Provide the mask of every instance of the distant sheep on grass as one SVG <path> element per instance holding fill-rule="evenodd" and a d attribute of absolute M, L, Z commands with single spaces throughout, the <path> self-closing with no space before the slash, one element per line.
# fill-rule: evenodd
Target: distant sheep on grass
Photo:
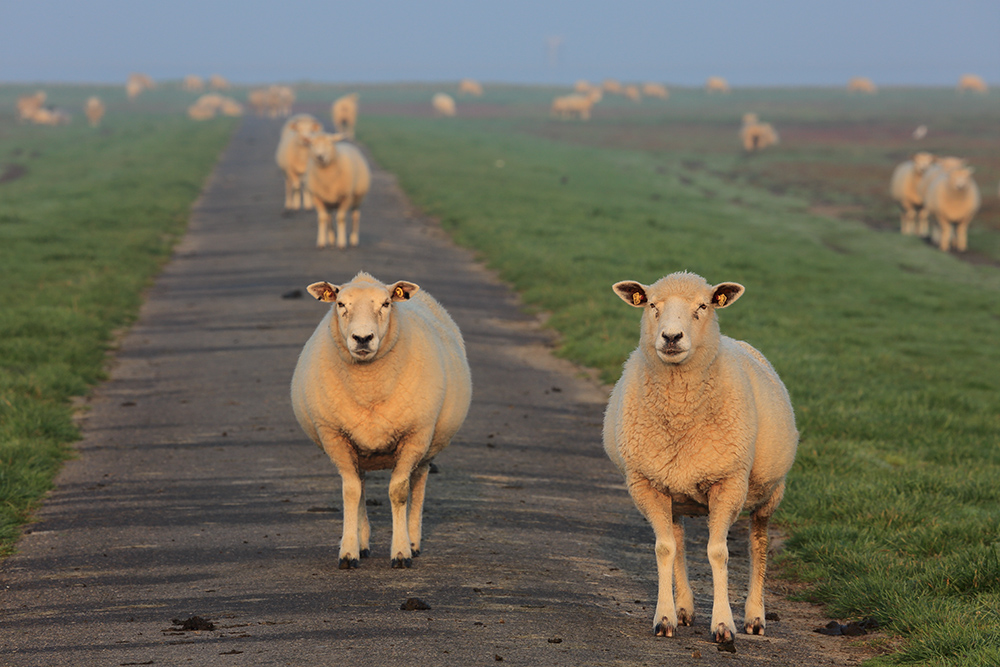
<path fill-rule="evenodd" d="M 923 178 L 926 172 L 934 164 L 935 157 L 929 152 L 918 152 L 909 160 L 899 164 L 894 170 L 890 183 L 890 193 L 892 197 L 899 205 L 901 209 L 900 228 L 902 235 L 919 235 L 924 237 L 928 235 L 926 216 L 920 216 L 921 228 L 918 228 L 918 218 L 924 206 L 924 191 Z"/>
<path fill-rule="evenodd" d="M 960 77 L 957 88 L 959 92 L 966 92 L 966 91 L 984 94 L 988 92 L 988 87 L 984 80 L 979 76 L 974 74 L 965 74 Z"/>
<path fill-rule="evenodd" d="M 926 189 L 926 207 L 929 214 L 934 216 L 937 223 L 932 232 L 932 239 L 943 252 L 953 248 L 960 252 L 966 252 L 968 244 L 967 237 L 969 224 L 981 206 L 981 197 L 977 184 L 972 178 L 973 168 L 966 166 L 962 166 L 954 169 L 937 171 Z M 953 234 L 952 228 L 953 224 L 955 229 Z"/>
<path fill-rule="evenodd" d="M 716 76 L 712 76 L 707 79 L 705 87 L 707 93 L 730 93 L 730 87 L 726 79 Z"/>
<path fill-rule="evenodd" d="M 611 94 L 623 94 L 623 88 L 621 82 L 611 78 L 603 80 L 601 87 L 603 92 Z"/>
<path fill-rule="evenodd" d="M 558 118 L 568 119 L 576 117 L 581 120 L 589 120 L 591 116 L 591 110 L 595 101 L 593 95 L 585 95 L 574 93 L 568 95 L 556 97 L 553 101 L 551 107 L 551 114 Z"/>
<path fill-rule="evenodd" d="M 339 249 L 347 247 L 346 224 L 346 214 L 351 211 L 352 218 L 351 245 L 356 247 L 359 242 L 360 208 L 370 188 L 371 178 L 369 166 L 360 151 L 354 146 L 343 141 L 343 134 L 318 133 L 309 136 L 310 154 L 305 179 L 305 186 L 311 196 L 316 209 L 318 218 L 317 247 L 322 248 L 335 242 L 328 208 L 336 208 L 336 244 Z"/>
<path fill-rule="evenodd" d="M 873 94 L 877 92 L 877 87 L 872 81 L 872 80 L 866 77 L 855 77 L 849 80 L 847 88 L 849 92 L 856 92 L 868 94 Z"/>
<path fill-rule="evenodd" d="M 482 86 L 478 81 L 471 79 L 462 79 L 459 84 L 459 94 L 468 94 L 477 97 L 481 97 L 483 94 L 483 90 Z"/>
<path fill-rule="evenodd" d="M 716 311 L 735 303 L 745 291 L 742 285 L 727 282 L 712 286 L 698 275 L 682 272 L 669 275 L 649 286 L 631 280 L 614 284 L 614 291 L 628 304 L 643 310 L 640 339 L 611 395 L 604 421 L 603 439 L 606 452 L 624 476 L 634 503 L 654 528 L 659 590 L 653 625 L 654 635 L 672 637 L 678 625 L 691 625 L 694 615 L 694 597 L 687 577 L 682 516 L 708 513 L 709 542 L 707 551 L 713 574 L 714 598 L 710 629 L 715 642 L 732 642 L 736 631 L 729 600 L 727 534 L 742 510 L 750 512 L 750 581 L 743 626 L 747 633 L 763 634 L 766 622 L 762 592 L 767 564 L 768 521 L 783 497 L 786 476 L 794 460 L 798 440 L 793 411 L 787 391 L 771 364 L 753 346 L 720 334 Z"/>
<path fill-rule="evenodd" d="M 642 94 L 648 97 L 658 98 L 666 100 L 669 96 L 669 93 L 666 87 L 662 84 L 649 82 L 644 84 L 642 88 Z"/>
<path fill-rule="evenodd" d="M 18 117 L 22 121 L 30 121 L 37 111 L 43 107 L 47 98 L 47 94 L 43 91 L 38 90 L 35 94 L 20 96 L 17 100 Z"/>
<path fill-rule="evenodd" d="M 334 102 L 331 108 L 331 115 L 336 131 L 344 134 L 352 140 L 355 135 L 355 129 L 357 121 L 359 93 L 351 93 L 340 97 Z"/>
<path fill-rule="evenodd" d="M 230 85 L 227 79 L 222 76 L 218 74 L 214 74 L 209 77 L 209 85 L 215 90 L 225 90 L 229 89 Z"/>
<path fill-rule="evenodd" d="M 320 281 L 307 288 L 316 299 L 333 305 L 303 348 L 290 385 L 294 414 L 306 434 L 328 454 L 342 478 L 343 528 L 339 552 L 340 569 L 358 568 L 360 559 L 370 555 L 370 526 L 366 512 L 365 472 L 391 468 L 389 491 L 392 517 L 391 568 L 408 568 L 422 549 L 422 514 L 430 461 L 448 445 L 465 420 L 471 400 L 471 377 L 462 335 L 451 317 L 435 299 L 411 282 L 400 281 L 388 286 L 362 272 L 343 287 Z"/>
<path fill-rule="evenodd" d="M 759 121 L 757 115 L 752 113 L 746 113 L 743 118 L 743 124 L 740 130 L 740 138 L 745 151 L 752 152 L 763 149 L 776 144 L 780 141 L 778 135 L 770 123 L 763 123 Z"/>
<path fill-rule="evenodd" d="M 87 99 L 84 108 L 85 114 L 91 127 L 98 127 L 105 113 L 105 106 L 98 96 L 92 96 Z"/>
<path fill-rule="evenodd" d="M 445 93 L 436 93 L 432 99 L 432 105 L 436 115 L 447 117 L 452 117 L 456 115 L 456 107 L 454 99 L 449 95 Z"/>
<path fill-rule="evenodd" d="M 323 131 L 323 126 L 317 119 L 308 114 L 297 114 L 288 119 L 283 126 L 275 156 L 275 161 L 285 176 L 285 200 L 284 207 L 286 211 L 314 208 L 312 198 L 303 181 L 307 170 L 310 157 L 309 136 Z"/>
<path fill-rule="evenodd" d="M 629 99 L 636 103 L 642 102 L 641 101 L 642 96 L 638 86 L 634 85 L 626 85 L 622 93 Z"/>
<path fill-rule="evenodd" d="M 183 89 L 190 92 L 202 92 L 205 86 L 204 81 L 199 75 L 188 75 L 183 78 L 182 87 Z"/>

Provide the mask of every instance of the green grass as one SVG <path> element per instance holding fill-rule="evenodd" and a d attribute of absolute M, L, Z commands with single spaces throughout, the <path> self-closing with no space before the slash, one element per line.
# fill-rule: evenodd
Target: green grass
<path fill-rule="evenodd" d="M 732 175 L 736 147 L 733 121 L 724 128 L 731 154 L 698 153 L 696 142 L 674 152 L 603 141 L 617 122 L 631 133 L 643 124 L 668 133 L 674 118 L 610 117 L 575 126 L 545 119 L 544 108 L 510 117 L 438 119 L 390 116 L 362 117 L 358 133 L 382 165 L 397 174 L 403 189 L 461 243 L 473 248 L 523 294 L 529 307 L 550 312 L 549 324 L 561 334 L 561 355 L 599 370 L 612 383 L 638 338 L 638 315 L 611 292 L 610 284 L 623 278 L 650 282 L 674 270 L 690 269 L 715 282 L 732 279 L 749 288 L 738 306 L 721 314 L 722 331 L 757 345 L 777 367 L 792 394 L 803 439 L 779 518 L 791 533 L 781 570 L 813 585 L 811 595 L 838 617 L 874 616 L 905 641 L 900 652 L 875 659 L 871 664 L 1000 665 L 1000 345 L 1000 269 L 969 264 L 914 239 L 872 229 L 859 222 L 811 214 L 808 189 L 776 195 L 766 187 Z M 892 99 L 869 113 L 904 128 L 912 123 Z M 822 125 L 823 117 L 806 93 L 800 120 Z M 795 95 L 783 93 L 785 121 L 796 118 Z M 861 152 L 853 159 L 862 165 L 884 159 Z M 850 145 L 829 153 L 831 162 L 842 160 Z M 701 129 L 717 121 L 707 111 Z M 598 140 L 573 140 L 578 132 Z M 868 186 L 851 182 L 846 192 Z"/>
<path fill-rule="evenodd" d="M 104 90 L 110 109 L 101 130 L 90 129 L 80 113 L 71 126 L 52 128 L 17 124 L 13 116 L 13 99 L 24 90 L 10 87 L 0 97 L 0 173 L 9 173 L 13 165 L 23 176 L 0 183 L 0 373 L 0 556 L 11 553 L 20 528 L 70 452 L 68 444 L 78 438 L 69 399 L 86 394 L 89 386 L 105 377 L 106 353 L 114 332 L 134 320 L 143 292 L 185 228 L 191 205 L 235 125 L 230 119 L 197 124 L 176 113 L 184 104 L 160 105 L 155 112 L 128 109 L 122 92 Z M 92 94 L 90 88 L 50 87 L 49 99 L 61 107 Z"/>

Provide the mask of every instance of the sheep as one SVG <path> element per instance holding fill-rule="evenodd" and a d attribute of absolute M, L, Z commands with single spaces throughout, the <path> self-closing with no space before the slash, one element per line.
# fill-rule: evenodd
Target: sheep
<path fill-rule="evenodd" d="M 929 211 L 926 205 L 926 195 L 930 185 L 938 176 L 942 172 L 946 172 L 967 166 L 966 159 L 953 156 L 935 156 L 931 165 L 926 168 L 919 182 L 919 197 L 925 204 L 918 212 L 917 232 L 919 236 L 926 238 L 930 236 Z"/>
<path fill-rule="evenodd" d="M 779 138 L 771 123 L 761 123 L 755 113 L 745 113 L 743 119 L 743 124 L 740 130 L 740 136 L 744 149 L 748 152 L 759 150 L 778 143 Z"/>
<path fill-rule="evenodd" d="M 623 88 L 620 82 L 614 79 L 606 79 L 602 82 L 601 87 L 604 92 L 611 94 L 623 94 Z"/>
<path fill-rule="evenodd" d="M 89 124 L 93 127 L 98 127 L 105 113 L 105 106 L 98 96 L 92 96 L 87 99 L 84 108 L 85 114 L 88 119 Z"/>
<path fill-rule="evenodd" d="M 639 103 L 641 100 L 641 94 L 638 86 L 634 85 L 628 85 L 624 87 L 623 92 L 624 95 L 635 103 Z"/>
<path fill-rule="evenodd" d="M 589 120 L 594 102 L 594 97 L 576 93 L 571 94 L 554 98 L 551 107 L 551 114 L 554 116 L 567 119 L 575 116 L 582 120 Z"/>
<path fill-rule="evenodd" d="M 857 92 L 869 94 L 873 94 L 877 92 L 877 88 L 870 78 L 864 77 L 854 77 L 849 80 L 847 87 L 848 92 Z"/>
<path fill-rule="evenodd" d="M 648 97 L 654 97 L 665 100 L 669 98 L 669 93 L 667 89 L 664 85 L 657 83 L 649 82 L 642 85 L 642 94 Z"/>
<path fill-rule="evenodd" d="M 230 86 L 229 82 L 222 76 L 218 74 L 214 74 L 209 77 L 209 83 L 210 87 L 216 90 L 228 90 Z"/>
<path fill-rule="evenodd" d="M 317 247 L 322 248 L 333 241 L 328 207 L 337 207 L 337 229 L 336 242 L 338 248 L 346 248 L 346 214 L 349 209 L 352 213 L 352 230 L 349 243 L 355 247 L 359 244 L 360 207 L 370 187 L 371 177 L 368 165 L 361 153 L 355 146 L 342 141 L 343 135 L 339 134 L 317 133 L 309 137 L 310 154 L 306 172 L 306 188 L 311 195 L 316 208 L 318 219 Z"/>
<path fill-rule="evenodd" d="M 969 91 L 979 93 L 988 93 L 988 88 L 985 82 L 980 76 L 973 74 L 965 74 L 960 77 L 957 88 L 959 93 Z"/>
<path fill-rule="evenodd" d="M 686 570 L 683 523 L 674 517 L 707 513 L 709 530 L 708 557 L 713 571 L 714 596 L 711 629 L 715 642 L 732 642 L 736 632 L 728 595 L 728 531 L 743 509 L 751 512 L 750 579 L 743 626 L 747 633 L 763 634 L 766 625 L 763 598 L 767 553 L 767 524 L 784 494 L 785 478 L 794 460 L 799 438 L 788 393 L 771 364 L 753 346 L 720 334 L 716 311 L 734 304 L 746 290 L 741 284 L 726 282 L 711 286 L 700 275 L 678 271 L 648 286 L 632 280 L 616 283 L 612 289 L 629 305 L 643 309 L 640 339 L 610 397 L 604 421 L 603 440 L 606 453 L 624 475 L 632 500 L 654 528 L 659 590 L 653 628 L 655 636 L 673 636 L 678 624 L 691 625 L 694 616 L 693 597 Z M 677 606 L 671 581 L 677 584 Z"/>
<path fill-rule="evenodd" d="M 204 80 L 198 75 L 191 74 L 184 77 L 182 84 L 182 88 L 186 91 L 193 92 L 202 92 L 204 89 Z"/>
<path fill-rule="evenodd" d="M 900 228 L 902 234 L 927 236 L 926 217 L 921 216 L 922 229 L 918 229 L 917 218 L 924 206 L 924 195 L 922 182 L 924 175 L 934 162 L 935 158 L 930 152 L 919 152 L 913 155 L 912 159 L 899 164 L 893 172 L 890 183 L 890 193 L 892 197 L 899 205 L 901 209 Z"/>
<path fill-rule="evenodd" d="M 188 116 L 195 120 L 207 120 L 215 117 L 216 113 L 225 105 L 225 98 L 217 93 L 208 93 L 199 97 L 188 109 Z"/>
<path fill-rule="evenodd" d="M 710 76 L 706 82 L 706 92 L 711 93 L 730 93 L 730 88 L 728 83 L 724 78 L 717 76 Z"/>
<path fill-rule="evenodd" d="M 133 73 L 129 75 L 126 84 L 126 90 L 128 98 L 131 102 L 140 94 L 145 91 L 155 87 L 154 81 L 147 75 L 139 73 Z"/>
<path fill-rule="evenodd" d="M 466 78 L 468 79 L 462 79 L 459 84 L 459 94 L 468 94 L 477 97 L 481 97 L 483 94 L 483 89 L 481 84 L 475 80 Z"/>
<path fill-rule="evenodd" d="M 30 119 L 32 123 L 39 125 L 49 125 L 53 126 L 71 123 L 71 118 L 69 114 L 63 110 L 46 107 L 41 107 L 34 112 Z"/>
<path fill-rule="evenodd" d="M 432 104 L 435 114 L 441 116 L 452 117 L 456 115 L 456 108 L 454 99 L 449 95 L 445 93 L 436 93 L 432 99 Z"/>
<path fill-rule="evenodd" d="M 574 91 L 578 93 L 585 94 L 589 93 L 594 87 L 589 81 L 582 79 L 575 82 Z"/>
<path fill-rule="evenodd" d="M 268 93 L 267 89 L 253 89 L 248 94 L 248 102 L 258 116 L 262 116 L 266 114 L 268 105 Z"/>
<path fill-rule="evenodd" d="M 284 207 L 286 211 L 313 208 L 312 197 L 304 186 L 303 181 L 308 165 L 310 153 L 309 136 L 323 131 L 322 124 L 314 117 L 308 114 L 296 114 L 287 120 L 283 126 L 275 156 L 276 163 L 285 176 L 285 200 Z"/>
<path fill-rule="evenodd" d="M 17 104 L 19 120 L 24 121 L 30 121 L 37 111 L 42 108 L 47 98 L 47 94 L 40 90 L 31 95 L 26 95 L 18 97 Z"/>
<path fill-rule="evenodd" d="M 339 98 L 334 102 L 331 108 L 331 115 L 336 131 L 344 134 L 353 140 L 358 113 L 358 93 L 350 93 Z"/>
<path fill-rule="evenodd" d="M 967 251 L 967 233 L 970 222 L 979 209 L 981 202 L 980 190 L 972 177 L 973 169 L 965 165 L 949 170 L 937 170 L 925 193 L 925 200 L 928 213 L 934 215 L 938 224 L 931 236 L 941 250 L 946 252 L 953 247 L 960 252 Z M 956 225 L 953 237 L 952 224 Z"/>
<path fill-rule="evenodd" d="M 218 110 L 224 115 L 232 117 L 242 116 L 244 112 L 244 108 L 243 105 L 233 98 L 228 97 L 224 97 Z"/>
<path fill-rule="evenodd" d="M 465 420 L 471 400 L 471 376 L 461 332 L 443 307 L 415 284 L 403 280 L 387 286 L 362 271 L 347 285 L 337 286 L 324 281 L 311 284 L 306 290 L 318 300 L 334 304 L 306 343 L 297 362 L 291 384 L 291 399 L 295 416 L 305 433 L 328 454 L 341 476 L 344 517 L 339 553 L 339 569 L 358 568 L 360 559 L 370 555 L 370 525 L 366 514 L 365 472 L 391 468 L 389 491 L 392 517 L 391 568 L 409 568 L 422 548 L 422 514 L 427 476 L 432 459 L 448 445 Z"/>

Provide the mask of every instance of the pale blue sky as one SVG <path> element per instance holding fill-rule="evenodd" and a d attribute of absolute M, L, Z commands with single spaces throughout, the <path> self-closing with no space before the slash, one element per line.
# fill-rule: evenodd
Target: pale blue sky
<path fill-rule="evenodd" d="M 122 82 L 130 71 L 143 71 L 158 79 L 177 79 L 188 73 L 220 73 L 241 84 L 280 81 L 356 82 L 453 80 L 468 76 L 491 82 L 558 83 L 613 77 L 629 81 L 653 80 L 678 85 L 700 85 L 708 75 L 722 75 L 735 85 L 842 85 L 850 76 L 867 75 L 881 85 L 953 85 L 961 73 L 976 72 L 992 83 L 1000 85 L 1000 0 L 758 0 L 754 2 L 622 0 L 618 2 L 518 0 L 488 2 L 443 0 L 265 1 L 261 0 L 0 0 L 0 82 Z M 556 63 L 550 62 L 545 40 L 555 36 L 563 38 Z"/>

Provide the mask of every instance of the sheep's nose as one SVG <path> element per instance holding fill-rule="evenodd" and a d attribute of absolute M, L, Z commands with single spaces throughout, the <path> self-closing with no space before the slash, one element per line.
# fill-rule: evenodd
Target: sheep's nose
<path fill-rule="evenodd" d="M 661 334 L 663 338 L 668 345 L 674 345 L 678 343 L 683 337 L 683 332 L 671 334 L 665 332 Z"/>
<path fill-rule="evenodd" d="M 369 343 L 373 340 L 375 334 L 371 334 L 364 336 L 360 336 L 355 333 L 352 337 L 360 347 L 367 347 Z"/>

